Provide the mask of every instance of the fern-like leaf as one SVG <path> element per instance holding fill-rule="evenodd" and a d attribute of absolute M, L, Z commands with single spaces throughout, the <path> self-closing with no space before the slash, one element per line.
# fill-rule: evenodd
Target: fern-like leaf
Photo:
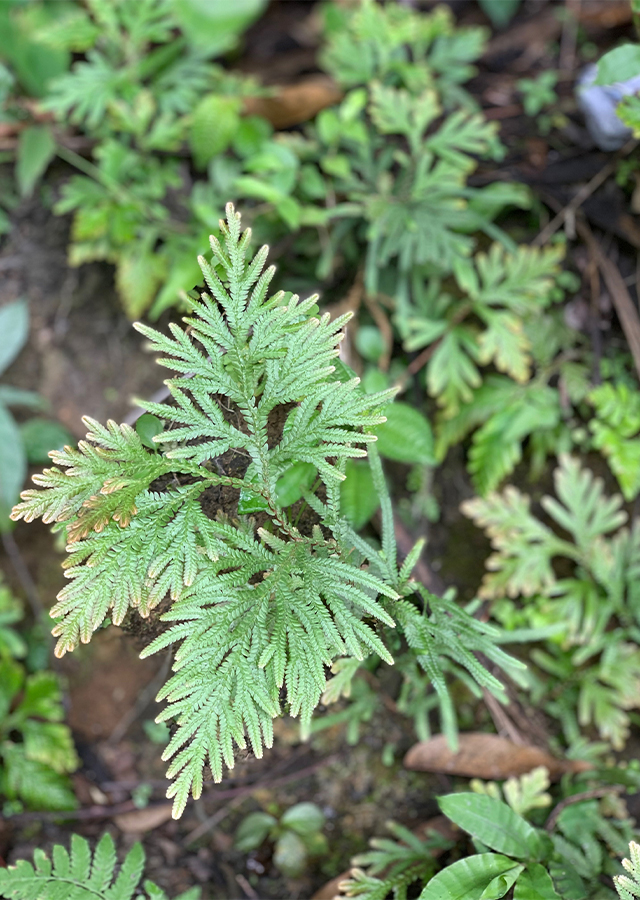
<path fill-rule="evenodd" d="M 0 897 L 15 900 L 96 900 L 133 900 L 134 896 L 140 900 L 147 897 L 151 900 L 168 900 L 166 893 L 149 881 L 144 882 L 145 894 L 139 893 L 145 858 L 141 844 L 136 843 L 128 853 L 116 875 L 116 855 L 114 841 L 110 834 L 106 833 L 101 837 L 92 856 L 89 841 L 75 834 L 71 836 L 71 848 L 69 853 L 62 845 L 54 845 L 51 856 L 47 856 L 43 850 L 37 848 L 34 853 L 34 865 L 22 859 L 13 866 L 0 869 Z M 192 888 L 175 900 L 198 900 L 200 893 L 199 888 Z"/>
<path fill-rule="evenodd" d="M 339 660 L 361 661 L 373 653 L 393 664 L 385 638 L 399 620 L 411 649 L 438 692 L 446 734 L 455 739 L 455 717 L 443 672 L 444 663 L 499 695 L 503 688 L 473 655 L 479 651 L 501 666 L 510 660 L 495 644 L 496 633 L 451 603 L 425 594 L 426 615 L 405 598 L 417 589 L 409 579 L 415 552 L 398 573 L 391 505 L 378 455 L 371 451 L 371 475 L 382 505 L 382 551 L 377 552 L 351 529 L 339 510 L 347 460 L 365 455 L 376 439 L 371 430 L 383 421 L 393 390 L 366 396 L 355 378 L 336 372 L 336 358 L 347 317 L 316 316 L 315 298 L 267 294 L 274 269 L 265 267 L 267 247 L 247 260 L 250 231 L 241 232 L 239 216 L 229 204 L 226 222 L 221 222 L 222 244 L 212 237 L 213 261 L 199 260 L 208 290 L 194 301 L 184 329 L 172 323 L 168 336 L 138 323 L 163 365 L 178 373 L 168 380 L 169 402 L 140 404 L 161 420 L 162 430 L 152 438 L 159 451 L 148 450 L 132 428 L 86 420 L 91 432 L 76 452 L 68 448 L 53 457 L 58 466 L 36 479 L 42 490 L 26 492 L 12 516 L 30 519 L 38 515 L 65 528 L 69 537 L 66 571 L 69 580 L 53 609 L 58 656 L 87 641 L 108 615 L 118 625 L 132 609 L 145 617 L 162 602 L 168 603 L 157 637 L 142 655 L 174 647 L 173 673 L 158 695 L 168 703 L 160 718 L 176 725 L 165 753 L 176 817 L 181 814 L 190 794 L 199 797 L 207 765 L 216 781 L 234 764 L 235 748 L 249 745 L 258 758 L 273 741 L 272 721 L 284 707 L 300 720 L 305 733 L 326 686 L 326 672 Z M 310 490 L 302 490 L 306 512 L 282 505 L 277 486 L 283 474 L 301 463 L 317 474 Z"/>

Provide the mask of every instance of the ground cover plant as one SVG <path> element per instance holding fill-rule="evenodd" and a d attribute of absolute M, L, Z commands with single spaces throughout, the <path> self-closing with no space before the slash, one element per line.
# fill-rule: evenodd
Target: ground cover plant
<path fill-rule="evenodd" d="M 59 620 L 54 629 L 57 657 L 88 641 L 108 616 L 118 626 L 132 608 L 147 618 L 169 592 L 173 605 L 160 619 L 174 623 L 145 648 L 145 656 L 182 641 L 174 663 L 175 673 L 158 694 L 170 702 L 163 717 L 179 725 L 163 755 L 170 763 L 175 816 L 181 816 L 189 795 L 201 795 L 204 765 L 220 782 L 224 764 L 234 766 L 234 744 L 244 750 L 248 739 L 257 758 L 273 743 L 272 719 L 279 714 L 282 688 L 290 715 L 299 716 L 305 732 L 326 685 L 325 668 L 341 658 L 343 690 L 371 650 L 388 663 L 394 663 L 376 623 L 401 628 L 416 659 L 431 678 L 440 698 L 444 730 L 455 736 L 455 716 L 438 657 L 449 656 L 481 685 L 501 695 L 502 684 L 477 661 L 474 650 L 507 667 L 510 659 L 491 638 L 492 630 L 445 599 L 431 595 L 409 579 L 421 547 L 418 543 L 399 570 L 389 500 L 378 458 L 369 450 L 374 480 L 385 511 L 381 550 L 376 551 L 353 531 L 340 514 L 340 484 L 346 459 L 363 456 L 375 437 L 367 430 L 381 423 L 394 391 L 365 394 L 348 372 L 338 378 L 333 363 L 347 318 L 310 317 L 318 299 L 267 293 L 274 269 L 264 269 L 268 246 L 247 261 L 251 231 L 241 232 L 239 213 L 228 205 L 224 247 L 212 238 L 213 263 L 200 259 L 209 294 L 203 293 L 185 320 L 190 332 L 173 325 L 171 338 L 138 323 L 163 364 L 183 375 L 167 382 L 174 405 L 142 402 L 159 424 L 150 451 L 133 427 L 87 420 L 88 439 L 51 456 L 57 465 L 34 477 L 41 490 L 26 490 L 12 513 L 13 520 L 41 518 L 65 531 L 69 556 L 65 566 L 71 584 L 61 592 L 51 615 Z M 290 485 L 292 467 L 311 465 L 318 475 L 310 491 Z M 407 599 L 417 593 L 419 606 Z"/>
<path fill-rule="evenodd" d="M 320 896 L 595 900 L 637 896 L 637 737 L 640 673 L 637 600 L 640 325 L 634 264 L 637 153 L 629 143 L 616 158 L 594 152 L 570 89 L 579 65 L 605 50 L 598 79 L 607 84 L 616 60 L 637 57 L 630 7 L 603 33 L 601 11 L 469 0 L 454 9 L 402 3 L 244 4 L 225 22 L 193 0 L 50 2 L 6 3 L 0 11 L 1 204 L 0 317 L 10 318 L 0 408 L 43 394 L 76 439 L 67 438 L 1 529 L 11 591 L 0 592 L 0 789 L 6 821 L 0 827 L 0 896 L 196 897 L 212 898 L 305 896 L 336 875 Z M 19 407 L 0 448 L 15 500 L 29 462 L 42 465 L 46 442 Z M 37 629 L 50 606 L 58 645 L 51 661 Z M 276 87 L 263 50 L 271 40 L 288 82 Z M 504 757 L 482 758 L 476 738 L 507 741 Z M 134 326 L 146 344 L 119 349 L 129 326 L 119 310 L 141 321 Z M 281 121 L 282 104 L 294 95 L 306 108 Z M 619 108 L 631 128 L 637 96 Z M 172 371 L 159 392 L 156 362 Z M 12 591 L 29 599 L 26 619 Z M 94 371 L 99 390 L 81 394 Z"/>

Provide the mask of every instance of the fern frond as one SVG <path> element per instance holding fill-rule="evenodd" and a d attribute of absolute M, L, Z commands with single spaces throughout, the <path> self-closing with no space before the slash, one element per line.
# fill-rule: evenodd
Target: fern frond
<path fill-rule="evenodd" d="M 622 860 L 622 864 L 629 875 L 624 875 L 614 876 L 613 880 L 618 894 L 621 900 L 637 900 L 640 896 L 640 845 L 633 841 L 629 842 L 629 852 L 630 858 L 626 858 Z"/>
<path fill-rule="evenodd" d="M 326 671 L 341 657 L 361 661 L 372 653 L 393 664 L 384 640 L 385 630 L 394 627 L 399 609 L 413 648 L 446 705 L 449 699 L 440 663 L 448 655 L 494 692 L 498 684 L 474 659 L 476 649 L 501 662 L 504 653 L 491 645 L 486 627 L 434 599 L 428 617 L 400 597 L 414 589 L 408 579 L 415 554 L 398 574 L 391 505 L 377 453 L 370 458 L 383 512 L 383 548 L 378 553 L 351 529 L 340 513 L 340 487 L 348 458 L 363 456 L 376 439 L 369 429 L 385 420 L 383 412 L 395 391 L 366 395 L 355 378 L 338 374 L 336 357 L 348 317 L 314 316 L 316 299 L 267 293 L 274 270 L 264 269 L 268 247 L 247 259 L 250 231 L 241 232 L 239 215 L 229 204 L 220 242 L 212 238 L 213 263 L 200 261 L 208 290 L 195 300 L 184 329 L 171 323 L 168 336 L 138 323 L 163 365 L 178 373 L 166 382 L 171 398 L 165 403 L 140 403 L 163 421 L 163 431 L 153 437 L 159 451 L 146 450 L 134 429 L 110 422 L 104 427 L 89 419 L 87 440 L 52 457 L 59 467 L 35 478 L 43 490 L 26 492 L 14 518 L 40 516 L 65 526 L 69 539 L 66 573 L 69 580 L 52 611 L 58 656 L 90 638 L 108 615 L 118 625 L 132 608 L 144 617 L 168 598 L 161 634 L 143 651 L 143 657 L 172 645 L 175 649 L 173 674 L 158 695 L 168 703 L 160 717 L 177 725 L 163 757 L 170 761 L 175 816 L 181 815 L 189 795 L 200 796 L 205 765 L 217 781 L 234 762 L 234 748 L 250 745 L 257 757 L 273 742 L 272 720 L 284 704 L 306 729 L 326 687 Z M 276 483 L 291 466 L 304 462 L 318 474 L 312 489 L 303 492 L 310 520 L 302 523 L 281 505 Z"/>

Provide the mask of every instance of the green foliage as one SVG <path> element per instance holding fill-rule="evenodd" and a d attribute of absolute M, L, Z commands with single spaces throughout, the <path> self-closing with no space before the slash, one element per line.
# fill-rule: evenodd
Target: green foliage
<path fill-rule="evenodd" d="M 69 259 L 73 266 L 96 258 L 115 262 L 117 286 L 127 313 L 132 319 L 144 312 L 157 297 L 158 310 L 178 301 L 179 292 L 197 278 L 196 255 L 205 251 L 212 210 L 223 208 L 216 180 L 197 180 L 190 189 L 178 151 L 188 142 L 199 169 L 227 148 L 240 129 L 241 96 L 255 89 L 247 79 L 234 78 L 209 60 L 234 44 L 243 27 L 263 8 L 263 0 L 250 0 L 231 12 L 218 5 L 211 9 L 195 0 L 147 0 L 135 4 L 94 0 L 86 5 L 70 4 L 46 39 L 51 46 L 85 53 L 85 59 L 75 62 L 71 70 L 54 79 L 41 106 L 62 122 L 71 122 L 95 141 L 91 163 L 63 146 L 55 148 L 60 156 L 82 172 L 65 184 L 55 211 L 75 213 Z M 24 193 L 28 193 L 53 154 L 51 132 L 36 125 L 21 140 L 17 171 Z"/>
<path fill-rule="evenodd" d="M 23 616 L 22 606 L 19 601 L 5 584 L 0 575 L 0 660 L 21 659 L 27 654 L 27 644 L 13 626 L 22 620 Z"/>
<path fill-rule="evenodd" d="M 495 244 L 488 255 L 477 254 L 473 263 L 465 260 L 457 265 L 455 274 L 461 298 L 441 293 L 439 281 L 423 296 L 420 314 L 407 320 L 407 348 L 434 347 L 426 369 L 427 388 L 442 408 L 436 423 L 435 457 L 442 460 L 449 448 L 472 434 L 467 465 L 477 491 L 483 495 L 497 487 L 522 458 L 524 441 L 529 440 L 538 471 L 549 451 L 571 447 L 572 436 L 564 420 L 569 416 L 555 384 L 562 359 L 562 385 L 572 404 L 580 401 L 588 389 L 587 369 L 581 361 L 565 364 L 562 355 L 576 338 L 560 321 L 553 310 L 545 311 L 558 297 L 558 264 L 563 254 L 560 246 L 538 250 L 521 246 L 511 255 Z M 480 366 L 491 366 L 494 371 L 485 375 Z"/>
<path fill-rule="evenodd" d="M 235 845 L 236 849 L 246 852 L 259 848 L 268 838 L 274 843 L 273 860 L 278 869 L 288 877 L 299 877 L 306 867 L 309 858 L 325 854 L 328 848 L 327 840 L 321 832 L 325 822 L 325 816 L 316 804 L 303 802 L 292 806 L 277 818 L 269 813 L 261 812 L 251 813 L 243 819 L 236 832 Z"/>
<path fill-rule="evenodd" d="M 637 574 L 640 563 L 640 530 L 636 521 L 631 528 L 623 527 L 627 519 L 620 496 L 605 497 L 602 482 L 570 456 L 563 456 L 554 477 L 558 500 L 547 495 L 539 501 L 546 515 L 568 537 L 562 537 L 530 511 L 530 499 L 512 486 L 500 493 L 465 501 L 462 508 L 491 538 L 494 553 L 487 561 L 487 571 L 479 594 L 494 602 L 494 614 L 507 628 L 520 626 L 536 628 L 562 621 L 562 632 L 547 642 L 545 649 L 533 649 L 532 660 L 553 679 L 545 688 L 549 710 L 560 717 L 568 735 L 577 735 L 577 720 L 582 726 L 592 723 L 616 748 L 622 747 L 628 734 L 629 722 L 626 711 L 635 707 L 640 696 L 640 655 L 636 646 L 640 611 L 638 604 Z M 557 560 L 563 560 L 562 577 L 557 574 Z"/>
<path fill-rule="evenodd" d="M 509 777 L 502 786 L 494 782 L 483 782 L 476 778 L 471 781 L 470 786 L 474 792 L 482 793 L 499 800 L 503 799 L 517 815 L 523 816 L 534 809 L 548 807 L 551 803 L 551 797 L 547 791 L 550 784 L 548 770 L 542 765 L 519 777 Z"/>
<path fill-rule="evenodd" d="M 30 196 L 36 184 L 48 166 L 55 153 L 55 141 L 49 128 L 45 126 L 32 126 L 25 129 L 20 133 L 16 165 L 16 179 L 21 196 Z"/>
<path fill-rule="evenodd" d="M 616 889 L 621 900 L 633 900 L 640 897 L 640 846 L 634 841 L 629 842 L 629 859 L 623 859 L 622 864 L 628 875 L 622 875 L 614 876 L 614 881 Z"/>
<path fill-rule="evenodd" d="M 69 15 L 75 4 L 65 2 L 47 3 L 37 0 L 28 4 L 9 2 L 0 4 L 0 59 L 9 66 L 14 74 L 16 85 L 29 96 L 40 97 L 45 95 L 53 79 L 59 76 L 68 68 L 70 58 L 69 49 L 51 43 L 48 37 Z"/>
<path fill-rule="evenodd" d="M 62 845 L 54 844 L 50 858 L 42 849 L 34 850 L 34 865 L 24 860 L 18 861 L 15 865 L 0 869 L 0 896 L 11 900 L 33 900 L 37 898 L 63 898 L 72 900 L 134 900 L 168 900 L 166 893 L 151 881 L 143 878 L 145 854 L 141 844 L 137 843 L 130 849 L 116 873 L 116 851 L 113 838 L 106 832 L 101 838 L 92 854 L 89 842 L 83 837 L 72 834 L 70 853 Z M 199 900 L 200 888 L 193 888 L 179 895 L 175 900 Z"/>
<path fill-rule="evenodd" d="M 594 83 L 600 85 L 609 85 L 635 78 L 640 70 L 640 44 L 625 44 L 611 50 L 603 55 L 597 63 L 597 75 Z M 636 93 L 622 96 L 616 108 L 616 113 L 623 123 L 633 131 L 633 136 L 637 138 L 640 133 L 640 102 Z M 637 17 L 638 11 L 634 10 L 634 21 Z"/>
<path fill-rule="evenodd" d="M 9 513 L 18 498 L 26 476 L 28 462 L 40 462 L 50 449 L 62 446 L 71 439 L 67 431 L 57 424 L 44 419 L 34 419 L 19 427 L 9 410 L 13 406 L 22 406 L 36 410 L 44 408 L 44 401 L 36 393 L 0 384 L 0 532 L 10 528 Z M 2 337 L 0 348 L 0 375 L 10 366 L 23 348 L 28 336 L 28 312 L 26 303 L 19 299 L 0 308 L 0 333 Z"/>
<path fill-rule="evenodd" d="M 16 660 L 26 656 L 27 648 L 23 638 L 11 627 L 22 619 L 22 610 L 18 601 L 5 586 L 0 583 L 0 792 L 6 799 L 5 812 L 14 812 L 21 809 L 23 804 L 35 809 L 67 810 L 76 808 L 76 801 L 67 775 L 77 768 L 78 762 L 70 730 L 63 722 L 64 714 L 60 689 L 56 676 L 52 672 L 44 671 L 28 674 L 24 666 Z"/>
<path fill-rule="evenodd" d="M 640 135 L 640 100 L 636 94 L 632 94 L 624 96 L 616 108 L 616 113 L 623 123 L 632 130 L 634 139 Z"/>
<path fill-rule="evenodd" d="M 535 775 L 510 780 L 510 788 L 505 790 L 518 804 L 528 795 L 519 813 L 497 796 L 490 796 L 489 792 L 449 794 L 438 799 L 441 810 L 453 823 L 472 837 L 477 854 L 466 855 L 438 871 L 434 851 L 451 848 L 451 844 L 433 833 L 424 843 L 400 825 L 391 828 L 402 843 L 377 839 L 370 842 L 375 851 L 355 858 L 349 879 L 339 886 L 344 895 L 372 900 L 403 900 L 422 886 L 420 900 L 476 900 L 512 896 L 517 900 L 602 900 L 616 896 L 605 885 L 603 875 L 614 877 L 620 891 L 620 865 L 611 857 L 623 855 L 634 833 L 625 808 L 612 790 L 599 801 L 571 795 L 579 789 L 574 786 L 563 797 L 552 825 L 544 829 L 531 824 L 527 817 L 542 805 L 540 789 L 549 785 L 546 770 L 537 770 Z M 623 863 L 629 872 L 631 865 Z"/>
<path fill-rule="evenodd" d="M 640 491 L 640 403 L 640 393 L 623 382 L 603 384 L 593 389 L 589 395 L 589 400 L 594 406 L 595 416 L 588 422 L 593 435 L 593 444 L 607 459 L 612 471 L 617 479 L 624 497 L 628 501 L 633 501 Z"/>
<path fill-rule="evenodd" d="M 250 232 L 241 233 L 239 215 L 228 205 L 224 248 L 212 237 L 213 263 L 199 260 L 210 293 L 193 300 L 188 332 L 171 324 L 171 338 L 137 323 L 164 365 L 180 374 L 168 381 L 171 403 L 140 402 L 165 425 L 152 439 L 158 451 L 149 451 L 134 428 L 85 420 L 91 431 L 78 448 L 50 454 L 56 466 L 33 478 L 42 490 L 25 490 L 12 518 L 42 519 L 66 530 L 69 556 L 64 566 L 70 581 L 53 609 L 58 656 L 87 641 L 108 615 L 118 625 L 131 609 L 146 617 L 169 594 L 172 607 L 159 618 L 168 624 L 142 655 L 175 645 L 174 673 L 158 695 L 169 702 L 159 720 L 175 720 L 177 727 L 163 756 L 169 760 L 176 816 L 181 814 L 190 793 L 200 796 L 205 762 L 219 782 L 223 765 L 234 766 L 234 744 L 243 748 L 248 738 L 257 757 L 272 743 L 272 718 L 280 714 L 282 698 L 305 732 L 325 687 L 325 668 L 341 657 L 361 661 L 373 652 L 390 664 L 389 639 L 398 625 L 413 656 L 432 682 L 440 703 L 444 730 L 455 741 L 456 720 L 441 660 L 450 660 L 480 685 L 502 697 L 503 685 L 476 660 L 477 650 L 502 667 L 515 665 L 495 644 L 496 630 L 459 609 L 450 599 L 436 597 L 408 579 L 420 549 L 412 552 L 398 572 L 390 501 L 378 455 L 371 449 L 369 454 L 374 486 L 382 504 L 382 548 L 377 551 L 353 531 L 340 513 L 340 488 L 347 460 L 364 457 L 394 391 L 365 395 L 354 378 L 338 379 L 334 361 L 348 316 L 314 318 L 315 298 L 266 294 L 275 270 L 262 271 L 269 248 L 263 247 L 251 262 L 245 261 Z M 295 464 L 313 466 L 318 475 L 312 487 L 302 491 L 307 511 L 280 505 L 278 481 Z"/>
<path fill-rule="evenodd" d="M 554 105 L 559 101 L 555 90 L 558 80 L 558 73 L 553 70 L 546 70 L 538 75 L 535 79 L 519 79 L 516 85 L 523 97 L 523 104 L 525 112 L 528 116 L 536 116 L 546 107 Z"/>
<path fill-rule="evenodd" d="M 42 671 L 28 674 L 26 666 L 17 661 L 27 656 L 27 645 L 21 634 L 14 628 L 23 618 L 22 606 L 0 579 L 0 793 L 5 799 L 4 812 L 8 814 L 22 809 L 24 805 L 34 809 L 67 810 L 75 808 L 77 804 L 68 776 L 78 765 L 71 732 L 63 722 L 64 713 L 58 680 L 52 672 Z"/>
<path fill-rule="evenodd" d="M 625 44 L 615 48 L 602 56 L 597 65 L 597 76 L 594 83 L 600 85 L 609 85 L 636 77 L 640 68 L 640 44 Z"/>
<path fill-rule="evenodd" d="M 394 822 L 388 822 L 387 827 L 396 840 L 385 838 L 373 838 L 370 842 L 371 850 L 355 857 L 352 861 L 353 866 L 348 879 L 340 884 L 341 892 L 348 897 L 360 897 L 364 900 L 385 900 L 390 895 L 396 900 L 406 900 L 409 890 L 430 878 L 434 872 L 436 864 L 433 852 L 448 849 L 452 844 L 432 829 L 424 839 L 419 838 L 406 828 Z"/>
<path fill-rule="evenodd" d="M 477 0 L 480 6 L 490 19 L 493 25 L 498 28 L 503 28 L 508 25 L 520 6 L 520 0 Z"/>

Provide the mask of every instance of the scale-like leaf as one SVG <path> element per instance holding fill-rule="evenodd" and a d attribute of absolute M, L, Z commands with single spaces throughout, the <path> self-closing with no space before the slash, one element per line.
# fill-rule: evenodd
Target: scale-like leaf
<path fill-rule="evenodd" d="M 51 455 L 56 466 L 34 479 L 42 490 L 25 492 L 12 516 L 29 520 L 39 516 L 66 528 L 69 556 L 64 566 L 69 580 L 52 611 L 60 655 L 87 641 L 108 615 L 116 625 L 132 612 L 146 616 L 163 602 L 166 627 L 144 651 L 145 655 L 174 646 L 173 673 L 158 695 L 168 703 L 159 718 L 176 723 L 165 753 L 176 817 L 182 813 L 190 795 L 200 796 L 206 764 L 217 782 L 234 762 L 234 748 L 250 746 L 258 758 L 273 741 L 272 721 L 285 705 L 306 732 L 326 686 L 326 671 L 341 657 L 362 661 L 373 652 L 391 665 L 384 628 L 394 628 L 399 609 L 415 658 L 434 682 L 448 735 L 455 735 L 455 715 L 439 660 L 449 657 L 483 687 L 502 697 L 502 684 L 473 655 L 480 651 L 499 666 L 510 660 L 494 643 L 491 628 L 460 610 L 454 603 L 430 597 L 428 618 L 399 595 L 414 588 L 397 570 L 391 505 L 377 453 L 371 453 L 371 483 L 382 504 L 382 552 L 377 552 L 350 527 L 341 510 L 341 488 L 349 462 L 367 454 L 395 391 L 366 394 L 337 358 L 347 316 L 317 315 L 316 297 L 267 293 L 275 270 L 265 267 L 267 246 L 247 260 L 250 232 L 241 232 L 239 215 L 229 204 L 226 222 L 220 222 L 223 243 L 212 237 L 213 262 L 200 261 L 207 289 L 192 301 L 185 329 L 171 323 L 167 335 L 138 323 L 163 365 L 178 373 L 166 382 L 171 396 L 167 403 L 139 402 L 163 427 L 149 438 L 128 426 L 87 420 L 88 439 Z M 431 461 L 430 430 L 411 410 L 400 410 L 413 435 L 412 459 Z"/>

